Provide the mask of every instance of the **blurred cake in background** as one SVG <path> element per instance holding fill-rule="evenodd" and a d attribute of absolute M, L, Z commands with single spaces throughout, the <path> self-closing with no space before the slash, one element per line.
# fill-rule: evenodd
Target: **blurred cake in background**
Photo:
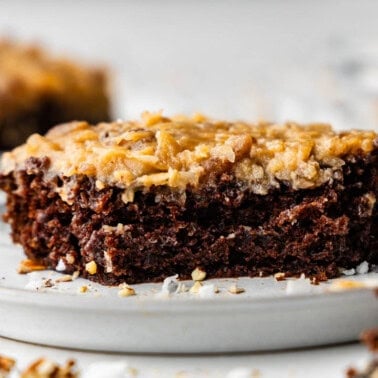
<path fill-rule="evenodd" d="M 33 133 L 45 133 L 52 125 L 73 120 L 84 120 L 94 123 L 110 120 L 110 103 L 108 93 L 108 82 L 106 70 L 96 67 L 89 67 L 61 58 L 54 57 L 40 48 L 33 45 L 25 45 L 6 40 L 0 40 L 0 150 L 9 149 L 25 141 L 27 137 Z"/>

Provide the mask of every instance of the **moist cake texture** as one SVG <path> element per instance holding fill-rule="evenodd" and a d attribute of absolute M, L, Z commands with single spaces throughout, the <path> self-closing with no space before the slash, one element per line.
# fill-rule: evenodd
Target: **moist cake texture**
<path fill-rule="evenodd" d="M 212 121 L 200 116 L 191 119 L 180 117 L 170 119 L 158 114 L 145 113 L 140 121 L 105 123 L 93 126 L 83 122 L 75 122 L 55 127 L 44 136 L 32 135 L 25 144 L 2 156 L 0 187 L 7 192 L 7 210 L 3 218 L 11 224 L 13 240 L 22 245 L 27 256 L 52 268 L 71 273 L 78 270 L 85 276 L 102 283 L 111 284 L 156 281 L 177 273 L 186 279 L 197 266 L 206 271 L 208 277 L 257 276 L 281 272 L 289 276 L 304 273 L 319 280 L 339 276 L 340 270 L 354 267 L 366 260 L 371 266 L 378 263 L 378 227 L 376 198 L 378 194 L 377 163 L 378 142 L 376 133 L 369 131 L 333 132 L 329 125 L 311 125 L 228 122 Z"/>
<path fill-rule="evenodd" d="M 9 149 L 24 142 L 28 136 L 35 132 L 44 133 L 51 127 L 57 124 L 77 119 L 95 123 L 109 120 L 109 104 L 106 73 L 103 69 L 83 66 L 68 60 L 54 57 L 36 46 L 20 44 L 0 39 L 0 149 Z"/>

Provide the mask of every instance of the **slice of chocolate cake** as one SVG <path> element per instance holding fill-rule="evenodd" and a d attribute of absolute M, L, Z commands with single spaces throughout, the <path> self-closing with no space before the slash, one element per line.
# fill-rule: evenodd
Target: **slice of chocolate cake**
<path fill-rule="evenodd" d="M 7 209 L 4 219 L 11 225 L 13 241 L 22 245 L 28 257 L 51 268 L 70 273 L 78 270 L 84 276 L 105 284 L 132 283 L 160 280 L 176 273 L 186 279 L 197 266 L 208 272 L 206 277 L 262 276 L 279 272 L 291 276 L 303 273 L 320 280 L 338 276 L 341 270 L 352 268 L 365 261 L 372 265 L 378 263 L 378 220 L 376 198 L 378 194 L 377 133 L 366 131 L 350 131 L 336 134 L 329 126 L 318 124 L 303 126 L 292 123 L 281 125 L 263 123 L 254 124 L 211 121 L 199 116 L 194 119 L 169 119 L 157 114 L 144 114 L 141 121 L 108 123 L 92 126 L 81 121 L 55 127 L 44 137 L 33 134 L 25 144 L 2 156 L 0 186 L 7 194 Z"/>
<path fill-rule="evenodd" d="M 25 142 L 26 138 L 33 133 L 44 133 L 51 127 L 59 123 L 75 120 L 84 120 L 94 123 L 109 120 L 109 104 L 106 73 L 103 69 L 87 67 L 64 59 L 53 57 L 38 47 L 20 44 L 7 41 L 0 41 L 0 150 L 8 149 Z"/>

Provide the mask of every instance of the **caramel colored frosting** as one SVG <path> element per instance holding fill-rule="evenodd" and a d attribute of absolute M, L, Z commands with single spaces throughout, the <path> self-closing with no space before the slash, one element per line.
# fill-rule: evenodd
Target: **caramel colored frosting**
<path fill-rule="evenodd" d="M 165 117 L 160 113 L 143 113 L 141 121 L 105 123 L 93 126 L 83 122 L 74 122 L 57 126 L 44 136 L 33 134 L 25 144 L 3 155 L 1 168 L 4 173 L 23 168 L 27 157 L 48 157 L 51 161 L 46 175 L 72 176 L 80 174 L 93 177 L 99 190 L 109 185 L 114 185 L 125 189 L 125 201 L 132 200 L 134 191 L 156 185 L 163 185 L 183 189 L 189 184 L 195 187 L 205 181 L 213 167 L 228 167 L 238 179 L 250 187 L 256 194 L 266 194 L 271 187 L 278 187 L 280 182 L 284 182 L 296 189 L 314 188 L 330 180 L 343 164 L 346 156 L 370 153 L 375 147 L 376 133 L 371 131 L 351 131 L 340 133 L 334 132 L 329 125 L 320 124 L 300 125 L 294 123 L 280 124 L 211 121 L 200 115 L 191 118 L 177 117 L 170 119 Z"/>
<path fill-rule="evenodd" d="M 48 100 L 62 103 L 62 107 L 72 110 L 72 114 L 78 114 L 77 110 L 84 106 L 82 101 L 86 101 L 88 106 L 101 107 L 100 115 L 104 113 L 104 106 L 108 107 L 107 93 L 106 72 L 102 69 L 82 66 L 68 60 L 54 57 L 36 46 L 20 44 L 5 40 L 0 40 L 0 119 L 33 109 L 39 102 Z"/>

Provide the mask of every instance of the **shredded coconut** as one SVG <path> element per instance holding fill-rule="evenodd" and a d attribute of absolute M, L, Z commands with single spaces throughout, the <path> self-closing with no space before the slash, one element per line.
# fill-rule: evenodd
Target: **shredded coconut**
<path fill-rule="evenodd" d="M 228 292 L 232 294 L 241 294 L 245 292 L 245 289 L 240 287 L 235 284 L 233 285 L 228 288 Z"/>
<path fill-rule="evenodd" d="M 176 275 L 168 277 L 164 280 L 162 286 L 161 291 L 156 295 L 159 297 L 168 297 L 172 294 L 176 292 L 180 289 L 181 290 L 179 283 L 177 279 L 178 278 L 178 274 L 176 274 Z"/>
<path fill-rule="evenodd" d="M 359 274 L 364 274 L 368 273 L 369 269 L 369 265 L 367 261 L 364 261 L 356 267 L 356 272 Z"/>
<path fill-rule="evenodd" d="M 347 276 L 351 276 L 356 274 L 356 270 L 353 268 L 349 269 L 348 270 L 346 269 L 341 272 L 343 275 Z"/>
<path fill-rule="evenodd" d="M 244 182 L 257 194 L 266 194 L 271 187 L 279 186 L 282 181 L 289 183 L 295 189 L 306 189 L 320 186 L 332 179 L 334 173 L 338 171 L 344 163 L 343 157 L 349 154 L 360 153 L 370 153 L 374 148 L 374 144 L 377 134 L 372 131 L 351 131 L 341 134 L 334 132 L 329 125 L 315 124 L 305 126 L 293 123 L 279 124 L 231 122 L 208 120 L 197 121 L 189 118 L 185 120 L 170 119 L 159 114 L 144 114 L 141 121 L 134 121 L 118 123 L 103 123 L 93 126 L 85 122 L 74 122 L 56 127 L 43 136 L 34 133 L 25 144 L 12 151 L 3 154 L 0 169 L 6 174 L 16 169 L 22 169 L 28 157 L 32 156 L 37 158 L 49 156 L 50 164 L 47 174 L 59 174 L 68 177 L 79 174 L 94 177 L 102 185 L 115 185 L 127 189 L 124 194 L 124 202 L 131 202 L 135 191 L 153 186 L 168 186 L 183 190 L 189 185 L 196 187 L 200 185 L 202 176 L 206 175 L 209 166 L 215 161 L 226 161 L 230 163 L 236 178 Z M 367 198 L 366 203 L 371 204 L 373 199 Z"/>
<path fill-rule="evenodd" d="M 304 274 L 303 274 L 297 279 L 291 279 L 287 281 L 286 288 L 286 294 L 288 295 L 305 294 L 310 293 L 313 289 L 310 279 L 306 278 Z"/>
<path fill-rule="evenodd" d="M 59 272 L 64 271 L 66 270 L 66 266 L 63 260 L 61 259 L 59 259 L 58 263 L 55 269 Z"/>

